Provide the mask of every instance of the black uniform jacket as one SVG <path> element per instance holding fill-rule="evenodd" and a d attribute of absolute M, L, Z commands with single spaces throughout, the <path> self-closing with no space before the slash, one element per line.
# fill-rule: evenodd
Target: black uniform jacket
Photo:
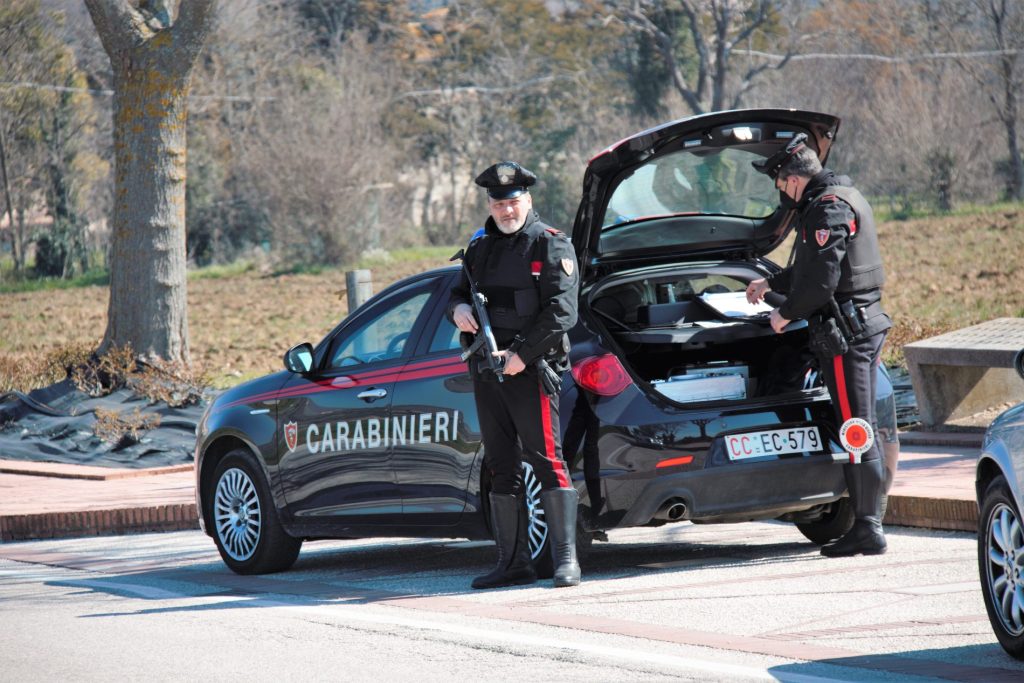
<path fill-rule="evenodd" d="M 850 300 L 871 319 L 872 333 L 888 329 L 891 323 L 880 307 L 881 289 L 884 278 L 874 222 L 870 207 L 845 176 L 836 176 L 831 170 L 825 169 L 809 180 L 798 207 L 800 213 L 796 227 L 796 240 L 792 264 L 769 280 L 770 289 L 788 295 L 785 301 L 779 308 L 780 315 L 787 320 L 810 319 L 817 313 L 827 313 L 830 300 L 835 297 L 839 303 Z M 859 215 L 850 202 L 859 205 Z"/>
<path fill-rule="evenodd" d="M 563 233 L 542 223 L 535 211 L 531 211 L 521 229 L 510 236 L 501 232 L 490 217 L 486 221 L 483 234 L 471 241 L 466 251 L 465 261 L 479 289 L 488 299 L 487 310 L 499 348 L 512 348 L 527 365 L 541 356 L 564 359 L 567 351 L 563 337 L 577 321 L 579 271 L 572 244 Z M 457 285 L 452 289 L 447 314 L 450 321 L 456 306 L 463 303 L 471 305 L 470 287 L 464 270 Z"/>

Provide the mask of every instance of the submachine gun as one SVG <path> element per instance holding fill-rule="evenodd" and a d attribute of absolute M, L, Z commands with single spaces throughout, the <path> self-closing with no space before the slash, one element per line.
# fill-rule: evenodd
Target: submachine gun
<path fill-rule="evenodd" d="M 449 261 L 460 260 L 470 288 L 472 306 L 479 325 L 479 329 L 472 343 L 461 353 L 461 358 L 464 362 L 474 354 L 480 352 L 483 348 L 483 361 L 488 369 L 492 370 L 500 383 L 504 380 L 504 358 L 493 354 L 499 351 L 487 311 L 487 297 L 478 290 L 465 261 L 465 249 L 460 249 Z"/>

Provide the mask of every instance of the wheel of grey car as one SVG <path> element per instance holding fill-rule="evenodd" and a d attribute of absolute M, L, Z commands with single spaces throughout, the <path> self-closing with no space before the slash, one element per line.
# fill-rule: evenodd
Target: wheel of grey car
<path fill-rule="evenodd" d="M 980 502 L 978 545 L 979 576 L 988 617 L 995 635 L 1006 652 L 1017 659 L 1024 659 L 1024 532 L 1021 517 L 1005 479 L 1000 475 L 987 486 Z"/>
<path fill-rule="evenodd" d="M 225 564 L 237 574 L 260 574 L 286 570 L 295 563 L 303 541 L 289 536 L 282 527 L 262 471 L 252 454 L 244 449 L 236 449 L 225 456 L 217 466 L 212 485 L 212 492 L 206 492 L 209 503 L 209 518 L 212 523 L 216 545 Z"/>
<path fill-rule="evenodd" d="M 818 545 L 824 545 L 845 535 L 853 526 L 855 517 L 852 503 L 848 497 L 843 497 L 833 503 L 821 518 L 812 522 L 798 523 L 796 525 L 800 532 L 808 539 Z"/>

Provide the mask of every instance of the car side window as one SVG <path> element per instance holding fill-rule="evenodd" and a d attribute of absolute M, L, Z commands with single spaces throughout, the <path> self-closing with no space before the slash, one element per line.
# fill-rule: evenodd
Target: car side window
<path fill-rule="evenodd" d="M 459 330 L 445 317 L 442 317 L 439 325 L 433 336 L 428 352 L 430 353 L 451 350 L 460 350 Z"/>
<path fill-rule="evenodd" d="M 413 291 L 407 292 L 404 298 L 398 293 L 393 304 L 386 307 L 377 314 L 366 321 L 356 330 L 345 338 L 333 351 L 329 363 L 329 368 L 334 369 L 343 368 L 397 358 L 401 356 L 415 324 L 431 296 L 431 292 L 418 287 Z"/>

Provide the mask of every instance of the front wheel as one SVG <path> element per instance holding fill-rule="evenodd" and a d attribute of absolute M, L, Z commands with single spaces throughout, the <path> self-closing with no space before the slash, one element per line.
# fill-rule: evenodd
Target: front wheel
<path fill-rule="evenodd" d="M 979 575 L 986 609 L 991 626 L 1003 649 L 1016 659 L 1024 659 L 1024 539 L 1020 514 L 1004 477 L 999 475 L 987 487 L 980 502 L 978 541 L 978 555 Z"/>
<path fill-rule="evenodd" d="M 295 563 L 303 540 L 291 537 L 283 529 L 261 469 L 250 452 L 244 449 L 237 449 L 227 454 L 217 466 L 212 486 L 212 498 L 209 511 L 214 530 L 214 538 L 219 552 L 226 565 L 237 574 L 260 574 L 286 570 Z"/>
<path fill-rule="evenodd" d="M 551 555 L 549 532 L 544 509 L 540 498 L 541 484 L 530 464 L 522 462 L 523 476 L 524 502 L 526 506 L 528 523 L 527 533 L 530 549 L 530 553 L 538 578 L 550 578 L 553 574 L 553 563 Z"/>
<path fill-rule="evenodd" d="M 849 497 L 844 497 L 831 504 L 830 508 L 818 520 L 796 524 L 799 531 L 808 539 L 818 545 L 824 545 L 845 535 L 853 526 L 855 518 L 852 502 Z"/>
<path fill-rule="evenodd" d="M 529 463 L 523 462 L 523 479 L 528 521 L 528 536 L 531 556 L 538 578 L 542 579 L 553 578 L 554 567 L 550 544 L 550 536 L 545 512 L 540 498 L 541 484 Z M 577 560 L 582 561 L 592 544 L 593 534 L 584 530 L 581 525 L 577 524 L 576 537 Z"/>

